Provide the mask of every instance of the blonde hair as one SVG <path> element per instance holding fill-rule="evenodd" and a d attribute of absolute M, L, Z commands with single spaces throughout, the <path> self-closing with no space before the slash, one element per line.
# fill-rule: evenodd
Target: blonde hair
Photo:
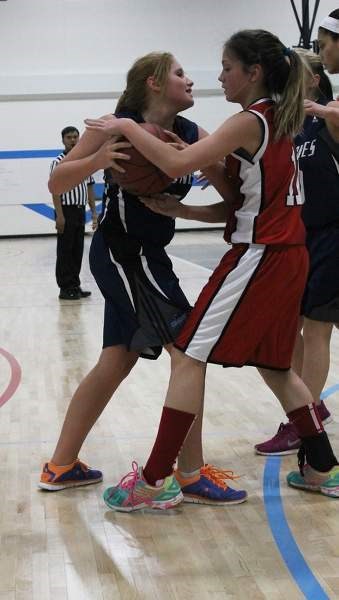
<path fill-rule="evenodd" d="M 224 49 L 231 52 L 242 62 L 245 69 L 255 64 L 261 64 L 264 76 L 264 83 L 268 92 L 276 102 L 274 117 L 275 133 L 275 138 L 278 139 L 285 135 L 293 137 L 301 130 L 304 118 L 305 76 L 302 60 L 296 52 L 284 46 L 277 36 L 265 30 L 243 30 L 233 35 L 225 44 Z"/>
<path fill-rule="evenodd" d="M 170 69 L 174 59 L 173 54 L 166 52 L 152 52 L 136 60 L 127 73 L 126 89 L 119 99 L 115 111 L 116 113 L 125 110 L 141 113 L 147 107 L 149 98 L 149 90 L 147 84 L 147 80 L 150 76 L 154 77 L 155 82 L 163 91 L 167 80 Z"/>
<path fill-rule="evenodd" d="M 319 84 L 317 87 L 320 96 L 321 96 L 328 101 L 333 100 L 333 92 L 332 85 L 329 78 L 325 72 L 324 68 L 319 55 L 309 50 L 301 48 L 297 48 L 296 51 L 301 58 L 304 64 L 304 68 L 306 72 L 306 76 L 319 75 Z"/>

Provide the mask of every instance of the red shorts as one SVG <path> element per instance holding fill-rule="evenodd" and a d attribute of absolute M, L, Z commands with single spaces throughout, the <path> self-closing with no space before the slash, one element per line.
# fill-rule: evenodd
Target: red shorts
<path fill-rule="evenodd" d="M 253 365 L 258 367 L 284 370 L 289 369 L 296 336 L 301 301 L 308 271 L 308 254 L 305 246 L 268 246 L 253 244 L 236 244 L 224 256 L 200 294 L 196 303 L 175 343 L 176 347 L 197 360 L 229 366 Z"/>

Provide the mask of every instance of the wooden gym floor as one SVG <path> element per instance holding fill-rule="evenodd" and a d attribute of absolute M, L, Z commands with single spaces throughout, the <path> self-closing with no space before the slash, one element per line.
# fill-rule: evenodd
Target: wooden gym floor
<path fill-rule="evenodd" d="M 208 368 L 204 433 L 206 461 L 241 473 L 240 485 L 249 491 L 248 503 L 227 508 L 183 505 L 173 512 L 113 513 L 102 502 L 102 492 L 108 484 L 115 482 L 130 469 L 132 459 L 145 460 L 154 438 L 167 384 L 169 361 L 165 353 L 157 363 L 141 360 L 108 406 L 86 441 L 81 456 L 84 461 L 103 470 L 106 481 L 96 486 L 53 493 L 37 491 L 37 483 L 42 463 L 53 451 L 68 403 L 79 381 L 95 363 L 101 347 L 103 301 L 88 270 L 87 259 L 90 237 L 86 238 L 82 284 L 92 290 L 92 297 L 72 303 L 60 302 L 54 276 L 55 238 L 0 239 L 0 269 L 1 283 L 0 306 L 0 489 L 0 600 L 133 600 L 222 600 L 226 599 L 283 600 L 339 598 L 339 501 L 286 488 L 285 475 L 296 463 L 296 456 L 268 460 L 254 455 L 253 445 L 273 434 L 283 417 L 280 406 L 253 369 L 223 369 L 214 365 Z M 172 246 L 173 260 L 184 289 L 192 301 L 210 273 L 210 269 L 225 250 L 221 232 L 179 232 Z M 335 448 L 339 454 L 339 330 L 334 330 L 332 342 L 332 365 L 326 386 L 329 408 L 336 420 L 327 428 Z"/>

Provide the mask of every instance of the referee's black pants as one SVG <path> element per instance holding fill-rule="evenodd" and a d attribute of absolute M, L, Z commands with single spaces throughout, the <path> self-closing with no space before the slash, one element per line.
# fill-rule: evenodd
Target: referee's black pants
<path fill-rule="evenodd" d="M 62 206 L 63 213 L 65 218 L 65 228 L 62 234 L 57 234 L 56 280 L 59 287 L 66 290 L 76 288 L 80 286 L 80 274 L 84 245 L 85 223 L 85 207 L 79 206 Z"/>

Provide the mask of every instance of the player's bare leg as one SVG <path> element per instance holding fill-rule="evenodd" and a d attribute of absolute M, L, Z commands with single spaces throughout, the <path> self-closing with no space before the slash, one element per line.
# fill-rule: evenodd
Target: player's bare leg
<path fill-rule="evenodd" d="M 301 377 L 311 392 L 316 404 L 320 404 L 320 395 L 325 385 L 329 370 L 330 364 L 330 342 L 333 326 L 331 323 L 317 321 L 305 318 L 303 330 L 304 346 L 303 364 L 302 368 Z"/>
<path fill-rule="evenodd" d="M 134 352 L 128 352 L 124 346 L 114 346 L 103 349 L 96 365 L 82 381 L 73 396 L 67 412 L 56 448 L 51 461 L 57 465 L 68 465 L 77 458 L 81 447 L 87 435 L 101 414 L 111 397 L 122 381 L 126 378 L 138 359 L 138 354 Z"/>
<path fill-rule="evenodd" d="M 285 412 L 288 413 L 314 401 L 311 393 L 302 380 L 292 369 L 286 371 L 282 371 L 258 368 L 259 373 L 263 378 L 265 382 L 280 402 Z"/>
<path fill-rule="evenodd" d="M 195 471 L 204 465 L 202 441 L 203 402 L 202 399 L 202 405 L 197 417 L 192 426 L 185 440 L 178 459 L 178 467 L 180 471 L 190 473 Z M 171 356 L 173 345 L 167 345 L 166 349 Z"/>

